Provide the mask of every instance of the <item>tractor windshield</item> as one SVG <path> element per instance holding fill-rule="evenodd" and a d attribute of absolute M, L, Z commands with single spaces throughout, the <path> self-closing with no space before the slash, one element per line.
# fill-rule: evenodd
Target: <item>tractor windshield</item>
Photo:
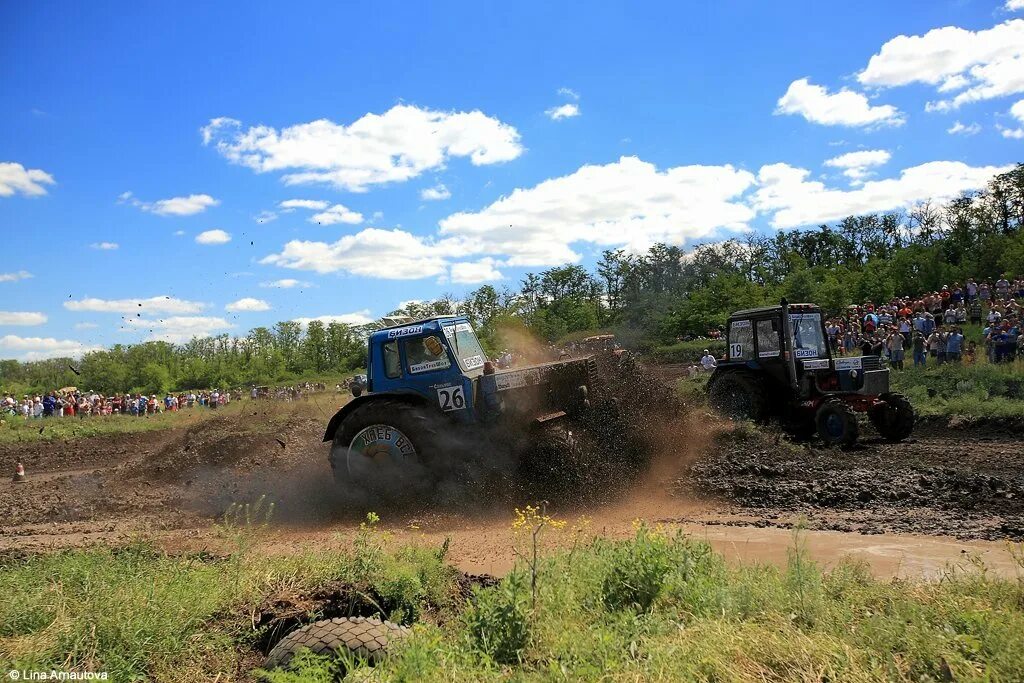
<path fill-rule="evenodd" d="M 470 371 L 482 367 L 485 361 L 485 356 L 481 346 L 469 322 L 461 322 L 443 326 L 444 333 L 455 352 L 464 371 Z"/>
<path fill-rule="evenodd" d="M 827 348 L 822 326 L 820 313 L 789 313 L 792 336 L 792 345 L 797 359 L 808 358 L 822 358 L 827 357 Z"/>

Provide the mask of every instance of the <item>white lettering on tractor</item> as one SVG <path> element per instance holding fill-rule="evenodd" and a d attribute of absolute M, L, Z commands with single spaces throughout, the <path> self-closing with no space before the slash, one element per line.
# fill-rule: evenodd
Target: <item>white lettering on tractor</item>
<path fill-rule="evenodd" d="M 408 327 L 388 330 L 387 337 L 390 339 L 402 337 L 421 333 L 423 329 L 422 325 L 417 325 Z"/>

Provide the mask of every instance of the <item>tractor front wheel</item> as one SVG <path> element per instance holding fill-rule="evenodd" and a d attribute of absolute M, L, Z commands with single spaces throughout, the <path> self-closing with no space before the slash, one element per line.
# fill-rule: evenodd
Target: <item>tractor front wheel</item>
<path fill-rule="evenodd" d="M 434 473 L 426 465 L 437 456 L 437 445 L 443 418 L 428 407 L 391 399 L 382 398 L 365 403 L 357 408 L 344 420 L 335 433 L 330 458 L 336 481 L 343 486 L 372 493 L 382 493 L 400 491 L 404 494 L 430 491 Z"/>
<path fill-rule="evenodd" d="M 815 422 L 819 436 L 828 445 L 850 445 L 856 442 L 859 436 L 859 429 L 855 412 L 849 405 L 839 399 L 831 399 L 826 401 L 819 407 L 815 417 Z"/>
<path fill-rule="evenodd" d="M 882 437 L 888 441 L 895 442 L 901 441 L 909 437 L 913 430 L 916 418 L 914 409 L 906 397 L 898 393 L 885 393 L 878 398 L 883 402 L 869 409 L 868 414 L 872 424 Z"/>

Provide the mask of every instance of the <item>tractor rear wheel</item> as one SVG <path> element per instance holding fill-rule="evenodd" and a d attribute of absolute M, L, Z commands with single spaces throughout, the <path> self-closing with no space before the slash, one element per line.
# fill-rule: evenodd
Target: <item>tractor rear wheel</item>
<path fill-rule="evenodd" d="M 874 427 L 884 439 L 894 442 L 901 441 L 909 437 L 913 430 L 916 418 L 914 409 L 909 401 L 904 395 L 897 393 L 886 393 L 879 396 L 882 403 L 871 408 L 868 412 L 869 419 Z"/>
<path fill-rule="evenodd" d="M 767 404 L 764 386 L 757 378 L 745 372 L 727 372 L 712 378 L 708 389 L 709 401 L 713 407 L 730 418 L 762 421 L 767 415 Z"/>
<path fill-rule="evenodd" d="M 389 643 L 406 635 L 409 628 L 375 618 L 354 617 L 350 618 L 336 618 L 314 622 L 293 631 L 276 644 L 267 657 L 264 667 L 270 669 L 288 666 L 295 655 L 302 650 L 309 650 L 316 654 L 327 655 L 347 654 L 371 664 L 379 663 L 386 655 L 386 649 Z"/>
<path fill-rule="evenodd" d="M 344 420 L 335 433 L 330 458 L 336 481 L 344 486 L 362 489 L 370 492 L 399 490 L 406 494 L 431 490 L 433 475 L 426 465 L 438 454 L 437 443 L 445 419 L 430 408 L 392 399 L 382 398 L 365 403 L 357 408 Z"/>
<path fill-rule="evenodd" d="M 850 445 L 856 442 L 859 436 L 859 428 L 854 410 L 846 403 L 838 399 L 828 399 L 820 406 L 815 417 L 818 434 L 827 445 Z"/>

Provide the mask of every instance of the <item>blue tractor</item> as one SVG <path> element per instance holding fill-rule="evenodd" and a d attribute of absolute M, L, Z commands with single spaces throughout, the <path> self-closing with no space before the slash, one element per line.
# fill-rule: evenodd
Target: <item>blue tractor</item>
<path fill-rule="evenodd" d="M 623 358 L 609 353 L 604 361 L 593 355 L 509 369 L 497 369 L 487 358 L 468 318 L 461 316 L 438 316 L 416 321 L 408 321 L 373 332 L 368 339 L 367 381 L 358 394 L 331 418 L 322 440 L 333 443 L 329 458 L 336 480 L 343 485 L 365 489 L 430 489 L 446 469 L 455 471 L 468 456 L 495 460 L 520 450 L 517 442 L 552 443 L 552 434 L 558 437 L 542 456 L 547 461 L 577 457 L 584 428 L 607 441 L 621 416 L 620 403 L 599 380 L 601 363 L 613 362 L 621 368 Z"/>

